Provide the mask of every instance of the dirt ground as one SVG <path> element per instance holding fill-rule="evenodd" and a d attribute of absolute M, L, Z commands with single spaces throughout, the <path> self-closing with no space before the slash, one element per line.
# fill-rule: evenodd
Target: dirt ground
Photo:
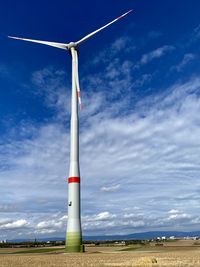
<path fill-rule="evenodd" d="M 51 267 L 55 266 L 60 267 L 76 267 L 80 266 L 89 267 L 99 267 L 114 266 L 135 267 L 144 266 L 148 267 L 152 266 L 163 267 L 200 267 L 200 248 L 199 244 L 194 244 L 194 242 L 187 242 L 183 241 L 178 243 L 169 243 L 161 247 L 153 246 L 130 250 L 133 248 L 131 247 L 90 247 L 86 248 L 87 252 L 82 254 L 77 253 L 71 254 L 64 253 L 62 246 L 59 250 L 42 253 L 25 253 L 15 254 L 20 251 L 23 253 L 24 249 L 0 249 L 0 267 L 25 267 L 29 266 L 38 267 Z M 122 251 L 128 248 L 128 251 Z M 9 253 L 16 253 L 14 254 L 7 254 Z"/>

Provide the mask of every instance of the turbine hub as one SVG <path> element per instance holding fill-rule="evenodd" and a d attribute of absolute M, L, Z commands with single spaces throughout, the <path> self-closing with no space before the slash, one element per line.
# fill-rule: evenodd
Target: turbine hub
<path fill-rule="evenodd" d="M 78 45 L 74 42 L 70 42 L 67 47 L 68 47 L 69 51 L 73 46 L 74 48 Z"/>

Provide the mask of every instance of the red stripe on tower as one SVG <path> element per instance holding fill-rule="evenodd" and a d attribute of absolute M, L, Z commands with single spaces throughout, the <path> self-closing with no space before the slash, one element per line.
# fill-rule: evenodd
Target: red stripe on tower
<path fill-rule="evenodd" d="M 68 183 L 80 183 L 80 177 L 69 177 L 68 179 Z"/>

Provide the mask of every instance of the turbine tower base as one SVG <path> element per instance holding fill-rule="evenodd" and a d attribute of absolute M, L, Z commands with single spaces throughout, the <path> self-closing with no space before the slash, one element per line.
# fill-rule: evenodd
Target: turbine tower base
<path fill-rule="evenodd" d="M 78 252 L 82 253 L 86 251 L 85 250 L 83 243 L 82 245 L 82 239 L 80 233 L 70 232 L 72 233 L 67 233 L 66 251 L 66 252 L 71 253 L 76 252 L 74 253 Z"/>
<path fill-rule="evenodd" d="M 69 253 L 84 253 L 85 251 L 85 247 L 82 243 L 82 245 L 76 246 L 66 246 L 66 252 Z"/>

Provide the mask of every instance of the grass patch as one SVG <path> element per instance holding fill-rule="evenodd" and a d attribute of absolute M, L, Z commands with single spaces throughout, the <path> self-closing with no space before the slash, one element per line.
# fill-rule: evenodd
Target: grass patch
<path fill-rule="evenodd" d="M 37 253 L 46 253 L 50 252 L 59 251 L 64 252 L 64 249 L 62 248 L 43 248 L 39 249 L 30 249 L 29 251 L 29 249 L 21 251 L 14 252 L 8 253 L 11 254 L 22 254 Z"/>

